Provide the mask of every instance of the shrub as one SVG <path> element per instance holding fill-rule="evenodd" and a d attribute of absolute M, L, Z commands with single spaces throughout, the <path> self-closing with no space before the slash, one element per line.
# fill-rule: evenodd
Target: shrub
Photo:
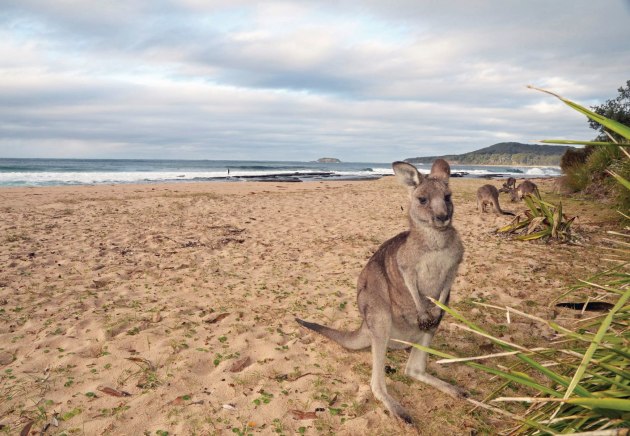
<path fill-rule="evenodd" d="M 564 175 L 561 180 L 561 183 L 568 193 L 573 193 L 583 191 L 589 185 L 591 178 L 591 174 L 586 165 L 576 165 L 564 170 Z"/>
<path fill-rule="evenodd" d="M 552 92 L 528 86 L 554 96 L 575 110 L 585 115 L 613 141 L 611 142 L 579 141 L 554 139 L 540 141 L 544 143 L 571 145 L 579 144 L 597 147 L 587 158 L 583 165 L 578 164 L 579 157 L 567 157 L 567 163 L 572 162 L 576 165 L 568 165 L 568 169 L 565 173 L 566 177 L 562 181 L 566 188 L 573 191 L 582 191 L 599 196 L 606 195 L 614 197 L 623 214 L 630 209 L 630 194 L 621 186 L 627 186 L 622 182 L 630 180 L 630 170 L 628 161 L 630 157 L 630 126 L 625 124 L 627 117 L 619 120 L 607 118 L 600 113 L 591 111 Z M 628 98 L 628 93 L 620 88 L 620 92 L 625 92 L 618 102 Z M 615 185 L 608 175 L 613 176 L 620 183 Z"/>
<path fill-rule="evenodd" d="M 590 147 L 591 151 L 583 163 L 568 167 L 565 171 L 565 177 L 563 181 L 568 190 L 572 192 L 576 192 L 581 191 L 596 198 L 618 197 L 620 194 L 618 186 L 608 172 L 609 169 L 615 168 L 622 162 L 622 155 L 619 146 L 611 144 L 604 144 Z"/>
<path fill-rule="evenodd" d="M 593 150 L 593 146 L 586 146 L 580 149 L 573 148 L 567 149 L 563 155 L 562 155 L 560 164 L 561 168 L 564 173 L 576 166 L 585 164 L 588 157 Z"/>

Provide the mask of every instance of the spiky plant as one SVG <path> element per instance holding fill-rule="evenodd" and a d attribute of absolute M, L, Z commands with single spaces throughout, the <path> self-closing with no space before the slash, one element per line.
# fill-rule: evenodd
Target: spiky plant
<path fill-rule="evenodd" d="M 552 239 L 564 242 L 570 242 L 573 237 L 570 229 L 576 217 L 569 218 L 562 212 L 562 202 L 557 206 L 543 200 L 537 190 L 534 195 L 527 195 L 523 198 L 528 208 L 523 214 L 516 215 L 512 222 L 506 226 L 497 229 L 497 233 L 512 234 L 516 235 L 516 239 L 526 241 L 538 239 Z"/>

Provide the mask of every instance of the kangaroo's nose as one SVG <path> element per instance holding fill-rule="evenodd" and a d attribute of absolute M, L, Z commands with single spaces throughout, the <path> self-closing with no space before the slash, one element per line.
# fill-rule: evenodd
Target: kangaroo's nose
<path fill-rule="evenodd" d="M 449 218 L 449 216 L 445 214 L 440 214 L 442 215 L 436 215 L 435 218 L 438 221 L 442 223 L 446 222 Z"/>

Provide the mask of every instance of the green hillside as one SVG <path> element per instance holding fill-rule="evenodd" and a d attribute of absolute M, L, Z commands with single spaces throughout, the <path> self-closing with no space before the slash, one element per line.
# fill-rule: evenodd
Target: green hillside
<path fill-rule="evenodd" d="M 453 164 L 482 165 L 538 165 L 559 166 L 561 157 L 566 150 L 574 147 L 564 146 L 556 146 L 518 143 L 514 142 L 507 142 L 503 143 L 498 143 L 475 151 L 457 155 L 432 156 L 408 158 L 404 161 L 411 163 L 430 163 L 438 158 L 442 158 Z"/>

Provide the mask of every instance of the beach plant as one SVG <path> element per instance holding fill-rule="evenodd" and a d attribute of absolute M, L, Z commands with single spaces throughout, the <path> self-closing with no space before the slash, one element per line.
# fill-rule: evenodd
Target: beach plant
<path fill-rule="evenodd" d="M 563 242 L 570 242 L 574 239 L 571 230 L 575 217 L 569 218 L 563 213 L 561 201 L 557 206 L 547 202 L 542 199 L 537 189 L 534 195 L 526 195 L 523 199 L 528 208 L 523 214 L 517 214 L 511 223 L 501 228 L 497 229 L 497 233 L 506 234 L 514 234 L 517 240 L 527 241 L 539 239 L 551 239 Z"/>
<path fill-rule="evenodd" d="M 630 80 L 627 80 L 625 88 L 622 86 L 617 89 L 618 95 L 614 98 L 608 100 L 600 105 L 592 106 L 591 109 L 596 113 L 626 125 L 630 125 Z M 589 124 L 591 128 L 599 131 L 598 141 L 599 139 L 607 140 L 611 135 L 614 139 L 623 140 L 620 135 L 613 134 L 609 131 L 597 121 L 589 120 Z"/>
<path fill-rule="evenodd" d="M 566 172 L 566 181 L 573 190 L 582 190 L 593 182 L 593 177 L 597 178 L 598 174 L 611 175 L 618 183 L 617 196 L 618 206 L 624 209 L 630 208 L 630 194 L 628 180 L 630 176 L 630 153 L 628 149 L 630 145 L 630 126 L 604 116 L 550 91 L 528 86 L 529 88 L 552 95 L 573 109 L 587 116 L 591 124 L 600 126 L 605 135 L 599 137 L 608 137 L 609 141 L 591 141 L 556 139 L 547 139 L 539 142 L 551 144 L 574 145 L 582 145 L 593 148 L 583 165 L 575 165 Z"/>
<path fill-rule="evenodd" d="M 575 110 L 585 115 L 591 120 L 599 124 L 605 128 L 615 133 L 627 141 L 630 141 L 630 126 L 621 123 L 594 112 L 555 93 L 529 85 L 528 88 L 549 94 L 557 98 L 564 103 Z M 618 144 L 619 142 L 614 140 L 613 140 L 612 136 L 610 141 L 588 141 L 572 140 L 554 139 L 542 140 L 541 142 L 546 143 L 572 145 L 601 145 Z"/>

